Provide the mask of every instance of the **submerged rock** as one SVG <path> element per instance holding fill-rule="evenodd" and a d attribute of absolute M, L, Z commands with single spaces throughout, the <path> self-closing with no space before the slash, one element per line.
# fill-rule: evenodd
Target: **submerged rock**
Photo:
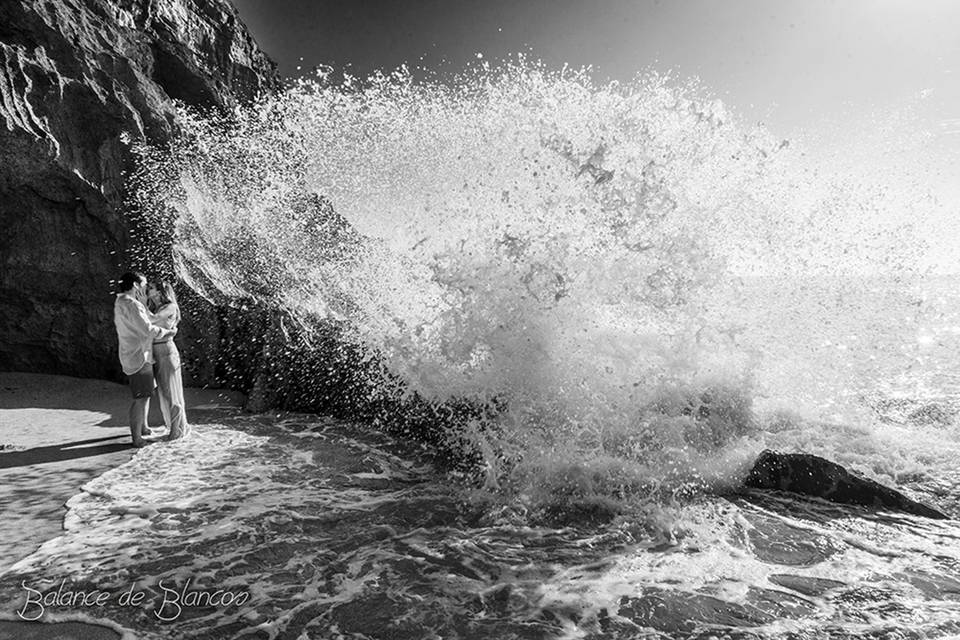
<path fill-rule="evenodd" d="M 866 478 L 855 475 L 840 465 L 823 458 L 809 454 L 787 454 L 766 450 L 758 457 L 743 484 L 749 488 L 777 490 L 818 497 L 832 502 L 857 505 L 902 512 L 937 519 L 948 519 L 947 515 L 933 508 L 913 500 L 893 489 Z"/>
<path fill-rule="evenodd" d="M 644 587 L 634 596 L 622 596 L 619 601 L 618 616 L 631 621 L 641 627 L 651 628 L 667 634 L 682 634 L 685 638 L 706 626 L 746 629 L 768 625 L 777 620 L 804 618 L 815 613 L 815 605 L 807 600 L 781 591 L 749 587 L 744 595 L 743 602 L 730 602 L 708 594 L 673 591 L 652 587 Z M 714 635 L 696 635 L 695 637 L 721 637 L 721 632 Z"/>

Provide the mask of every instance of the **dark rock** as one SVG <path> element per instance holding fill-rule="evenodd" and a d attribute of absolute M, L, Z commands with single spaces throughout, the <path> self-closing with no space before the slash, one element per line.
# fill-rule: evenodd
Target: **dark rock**
<path fill-rule="evenodd" d="M 123 212 L 126 173 L 131 167 L 131 155 L 121 138 L 163 145 L 176 133 L 177 124 L 173 98 L 202 109 L 228 109 L 278 85 L 274 64 L 261 52 L 227 0 L 10 0 L 0 3 L 0 116 L 5 126 L 0 126 L 0 270 L 0 370 L 18 370 L 109 378 L 120 376 L 111 315 L 112 279 L 134 261 L 128 253 L 135 230 Z"/>
<path fill-rule="evenodd" d="M 380 360 L 350 339 L 347 326 L 333 318 L 299 317 L 279 305 L 248 298 L 204 297 L 201 292 L 207 293 L 202 282 L 187 274 L 178 293 L 182 309 L 193 319 L 188 327 L 182 328 L 177 340 L 195 357 L 183 360 L 185 369 L 192 376 L 209 380 L 211 385 L 240 391 L 248 396 L 247 410 L 257 412 L 276 410 L 315 413 L 369 424 L 406 441 L 426 446 L 435 464 L 477 473 L 480 459 L 465 431 L 467 424 L 492 426 L 494 415 L 503 407 L 477 405 L 467 401 L 434 404 L 415 394 L 405 393 L 403 385 L 385 369 Z"/>
<path fill-rule="evenodd" d="M 832 502 L 857 505 L 907 513 L 937 519 L 948 519 L 946 515 L 935 509 L 915 501 L 895 490 L 868 479 L 852 474 L 840 465 L 820 457 L 809 454 L 783 454 L 765 449 L 758 458 L 743 483 L 748 488 L 777 490 L 818 497 Z"/>

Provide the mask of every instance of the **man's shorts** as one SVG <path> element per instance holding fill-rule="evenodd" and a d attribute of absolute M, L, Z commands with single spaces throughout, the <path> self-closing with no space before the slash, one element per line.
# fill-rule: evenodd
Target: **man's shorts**
<path fill-rule="evenodd" d="M 154 377 L 153 363 L 147 363 L 137 372 L 129 376 L 129 382 L 132 395 L 134 399 L 148 398 L 151 396 L 156 385 Z"/>

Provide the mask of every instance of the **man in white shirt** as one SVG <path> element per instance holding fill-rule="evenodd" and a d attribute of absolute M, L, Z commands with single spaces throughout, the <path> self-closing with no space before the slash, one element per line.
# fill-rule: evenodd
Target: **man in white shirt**
<path fill-rule="evenodd" d="M 130 428 L 134 446 L 141 447 L 145 444 L 143 437 L 146 426 L 150 398 L 156 385 L 153 370 L 153 340 L 177 333 L 154 324 L 145 306 L 147 279 L 140 273 L 129 272 L 120 277 L 114 312 L 114 318 L 119 340 L 119 357 L 124 373 L 128 376 L 133 399 L 130 409 Z"/>

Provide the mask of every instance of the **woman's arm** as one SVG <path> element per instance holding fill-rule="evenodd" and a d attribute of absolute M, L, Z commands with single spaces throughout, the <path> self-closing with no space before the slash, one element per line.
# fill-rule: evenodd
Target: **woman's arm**
<path fill-rule="evenodd" d="M 156 312 L 156 316 L 161 319 L 168 322 L 171 328 L 175 328 L 179 323 L 181 318 L 179 307 L 176 303 L 171 302 L 158 309 Z"/>

